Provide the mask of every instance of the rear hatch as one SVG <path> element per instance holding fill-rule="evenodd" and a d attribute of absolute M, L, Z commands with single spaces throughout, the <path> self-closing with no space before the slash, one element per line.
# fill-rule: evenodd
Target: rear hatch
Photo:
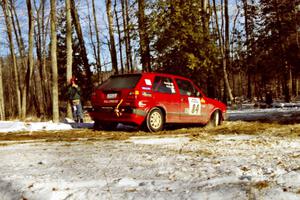
<path fill-rule="evenodd" d="M 116 75 L 112 76 L 96 89 L 92 97 L 92 103 L 94 107 L 107 107 L 116 106 L 121 100 L 124 101 L 131 101 L 131 98 L 129 98 L 140 79 L 142 75 L 140 74 L 128 74 L 126 75 Z"/>

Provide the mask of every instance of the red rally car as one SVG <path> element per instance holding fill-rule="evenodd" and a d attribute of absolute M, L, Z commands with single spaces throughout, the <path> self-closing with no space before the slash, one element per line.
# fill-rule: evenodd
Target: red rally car
<path fill-rule="evenodd" d="M 198 87 L 190 80 L 184 77 L 167 74 L 155 73 L 139 73 L 137 74 L 113 75 L 96 89 L 92 95 L 91 100 L 93 108 L 89 113 L 95 124 L 95 128 L 100 127 L 104 129 L 112 129 L 116 127 L 118 123 L 136 125 L 139 127 L 144 127 L 153 132 L 162 130 L 165 124 L 174 124 L 178 123 L 189 124 L 209 124 L 213 126 L 220 125 L 225 118 L 226 110 L 226 106 L 222 103 L 216 100 L 206 97 Z"/>

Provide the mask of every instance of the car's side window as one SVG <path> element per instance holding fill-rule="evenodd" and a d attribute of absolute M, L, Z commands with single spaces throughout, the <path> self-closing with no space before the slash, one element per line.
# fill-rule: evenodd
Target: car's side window
<path fill-rule="evenodd" d="M 180 92 L 180 95 L 184 95 L 196 97 L 200 97 L 201 95 L 197 90 L 192 84 L 190 81 L 180 79 L 176 79 L 176 82 Z"/>
<path fill-rule="evenodd" d="M 156 76 L 154 80 L 153 87 L 154 88 L 152 88 L 154 92 L 158 92 L 170 94 L 174 94 L 176 93 L 173 81 L 172 80 L 172 79 L 166 77 Z"/>

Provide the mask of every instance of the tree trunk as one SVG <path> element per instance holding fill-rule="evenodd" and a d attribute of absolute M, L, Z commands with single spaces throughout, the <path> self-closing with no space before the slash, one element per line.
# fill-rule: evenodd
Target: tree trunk
<path fill-rule="evenodd" d="M 225 5 L 225 60 L 223 57 L 223 65 L 224 77 L 227 90 L 229 98 L 232 104 L 233 102 L 234 104 L 234 99 L 232 93 L 231 87 L 230 87 L 228 75 L 227 70 L 228 65 L 229 67 L 230 62 L 230 58 L 229 54 L 230 50 L 229 41 L 229 22 L 228 5 L 228 0 L 226 0 L 224 1 Z"/>
<path fill-rule="evenodd" d="M 34 22 L 32 8 L 31 4 L 31 0 L 26 0 L 27 7 L 28 13 L 29 35 L 28 33 L 28 62 L 26 76 L 25 81 L 26 81 L 22 90 L 22 111 L 21 118 L 24 119 L 26 118 L 27 99 L 29 95 L 31 79 L 33 71 L 33 50 L 34 30 Z"/>
<path fill-rule="evenodd" d="M 102 81 L 102 74 L 101 76 L 102 69 L 101 62 L 100 51 L 101 53 L 100 47 L 101 43 L 100 45 L 100 39 L 98 26 L 95 7 L 95 3 L 94 1 L 96 0 L 92 0 L 92 8 L 94 21 L 94 25 L 96 34 L 97 47 L 96 56 L 96 63 L 98 75 L 98 79 L 101 83 Z"/>
<path fill-rule="evenodd" d="M 249 59 L 248 56 L 248 51 L 250 50 L 249 46 L 249 29 L 248 24 L 249 26 L 248 20 L 249 22 L 248 9 L 248 0 L 242 0 L 243 4 L 244 13 L 245 33 L 246 44 L 245 46 L 246 48 L 245 55 L 246 53 L 245 58 L 244 66 L 247 70 L 247 74 L 248 80 L 247 85 L 248 83 L 247 95 L 247 97 L 250 101 L 252 97 L 251 82 L 251 73 L 250 66 L 248 64 Z"/>
<path fill-rule="evenodd" d="M 213 6 L 214 12 L 216 19 L 216 27 L 218 34 L 220 48 L 220 52 L 222 59 L 223 70 L 224 78 L 224 91 L 227 91 L 228 94 L 231 102 L 233 102 L 233 98 L 230 86 L 229 84 L 227 71 L 228 57 L 227 53 L 229 52 L 228 47 L 229 49 L 229 38 L 226 37 L 226 40 L 224 45 L 223 42 L 224 41 L 219 27 L 218 18 L 215 0 L 213 0 Z M 227 2 L 227 18 L 228 17 L 228 4 L 227 0 L 224 0 Z M 229 37 L 229 28 L 226 28 L 228 32 L 226 35 Z M 227 96 L 224 92 L 224 97 L 228 97 Z M 230 20 L 227 19 L 228 20 L 226 23 L 228 26 L 227 22 Z M 225 5 L 225 9 L 226 10 L 226 7 Z M 225 20 L 226 22 L 226 18 Z"/>
<path fill-rule="evenodd" d="M 209 41 L 209 30 L 210 14 L 210 4 L 208 0 L 202 0 L 201 3 L 202 15 L 201 19 L 202 17 L 202 29 L 205 40 Z"/>
<path fill-rule="evenodd" d="M 57 59 L 57 46 L 56 27 L 56 0 L 50 0 L 51 6 L 50 17 L 51 15 L 51 55 L 52 75 L 52 115 L 53 122 L 58 123 L 59 121 L 59 110 L 58 91 L 58 78 Z"/>
<path fill-rule="evenodd" d="M 45 101 L 46 97 L 45 96 L 45 91 L 43 78 L 43 71 L 42 46 L 42 25 L 41 21 L 44 20 L 40 17 L 43 16 L 45 0 L 43 0 L 39 2 L 39 6 L 37 8 L 36 0 L 34 0 L 34 5 L 36 13 L 36 25 L 34 29 L 35 38 L 35 42 L 37 59 L 37 66 L 39 73 L 36 73 L 33 80 L 35 81 L 35 88 L 36 86 L 35 95 L 37 102 L 38 100 L 37 106 L 38 112 L 38 116 L 43 117 L 46 115 L 47 111 L 46 112 Z"/>
<path fill-rule="evenodd" d="M 126 60 L 125 67 L 128 73 L 129 71 L 130 73 L 131 66 L 131 62 L 132 62 L 130 58 L 131 57 L 129 44 L 128 40 L 129 40 L 128 32 L 129 34 L 128 28 L 128 24 L 126 16 L 125 4 L 124 0 L 122 0 L 121 1 L 122 11 L 123 27 L 124 37 L 126 53 Z M 126 2 L 128 0 L 125 0 Z"/>
<path fill-rule="evenodd" d="M 296 93 L 295 94 L 297 98 L 299 94 L 299 79 L 297 76 L 295 86 Z"/>
<path fill-rule="evenodd" d="M 17 66 L 16 57 L 14 50 L 14 44 L 12 36 L 12 31 L 11 22 L 9 18 L 9 14 L 6 0 L 3 0 L 1 4 L 3 11 L 4 16 L 7 29 L 7 31 L 10 47 L 11 58 L 13 63 L 13 67 L 15 86 L 16 97 L 17 109 L 18 116 L 21 117 L 21 96 L 19 86 L 19 78 Z"/>
<path fill-rule="evenodd" d="M 122 44 L 121 33 L 120 28 L 118 15 L 117 10 L 117 0 L 115 0 L 114 6 L 114 10 L 116 19 L 117 29 L 118 34 L 119 46 L 120 61 L 121 69 L 121 73 L 124 74 L 123 56 L 122 53 Z"/>
<path fill-rule="evenodd" d="M 48 19 L 46 23 L 45 22 L 45 6 L 43 6 L 42 13 L 42 56 L 42 80 L 44 89 L 44 93 L 45 101 L 44 100 L 45 111 L 51 113 L 51 111 L 52 105 L 51 107 L 52 99 L 51 92 L 51 87 L 50 82 L 51 84 L 50 77 L 50 69 L 47 69 L 47 59 L 46 42 L 48 33 L 48 29 L 50 21 L 50 16 Z"/>
<path fill-rule="evenodd" d="M 65 1 L 66 5 L 66 41 L 67 53 L 66 51 L 67 56 L 66 71 L 66 85 L 68 86 L 72 77 L 72 51 L 73 53 L 72 46 L 72 28 L 71 15 L 71 11 L 70 0 L 67 0 Z M 71 106 L 69 101 L 67 101 L 67 113 L 66 113 L 68 118 L 72 118 L 72 113 Z"/>
<path fill-rule="evenodd" d="M 139 28 L 140 46 L 141 60 L 143 71 L 151 72 L 150 57 L 150 53 L 149 38 L 148 38 L 146 21 L 145 12 L 145 1 L 143 0 L 138 0 L 138 20 Z"/>
<path fill-rule="evenodd" d="M 5 120 L 5 108 L 3 90 L 3 84 L 2 73 L 2 69 L 3 63 L 1 57 L 0 60 L 0 119 L 1 121 Z"/>
<path fill-rule="evenodd" d="M 75 27 L 79 42 L 81 55 L 84 63 L 84 67 L 86 76 L 85 82 L 82 89 L 83 89 L 85 97 L 85 99 L 89 98 L 92 88 L 92 74 L 88 60 L 84 39 L 83 35 L 79 18 L 77 10 L 75 5 L 75 1 L 74 0 L 70 0 L 71 6 L 71 13 L 74 25 L 75 25 Z"/>
<path fill-rule="evenodd" d="M 18 17 L 16 13 L 14 2 L 11 0 L 10 0 L 11 8 L 11 18 L 12 24 L 14 31 L 18 47 L 18 49 L 21 59 L 22 67 L 21 72 L 27 68 L 27 65 L 25 59 L 26 55 L 25 54 L 24 42 L 20 26 Z M 22 81 L 20 77 L 20 72 L 19 75 L 19 79 L 21 83 Z M 20 83 L 20 85 L 20 90 L 22 87 Z"/>
<path fill-rule="evenodd" d="M 128 0 L 121 0 L 126 2 L 123 3 L 125 3 L 124 8 L 125 6 L 126 23 L 126 29 L 125 31 L 127 35 L 127 40 L 126 40 L 128 47 L 127 45 L 127 50 L 126 50 L 128 55 L 127 59 L 129 59 L 129 67 L 132 73 L 134 70 L 132 55 L 132 51 L 131 42 L 129 23 L 130 23 L 129 10 Z"/>
<path fill-rule="evenodd" d="M 111 7 L 111 0 L 106 0 L 106 7 L 108 22 L 109 30 L 110 42 L 110 50 L 113 73 L 116 74 L 118 74 L 118 70 L 117 57 L 115 43 L 114 37 L 113 20 L 112 12 Z"/>

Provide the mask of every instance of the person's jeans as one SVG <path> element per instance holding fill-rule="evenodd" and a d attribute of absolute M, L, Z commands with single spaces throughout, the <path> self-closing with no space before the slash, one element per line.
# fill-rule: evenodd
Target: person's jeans
<path fill-rule="evenodd" d="M 80 102 L 78 103 L 73 103 L 72 106 L 73 118 L 75 122 L 83 122 L 83 112 L 81 103 Z"/>

